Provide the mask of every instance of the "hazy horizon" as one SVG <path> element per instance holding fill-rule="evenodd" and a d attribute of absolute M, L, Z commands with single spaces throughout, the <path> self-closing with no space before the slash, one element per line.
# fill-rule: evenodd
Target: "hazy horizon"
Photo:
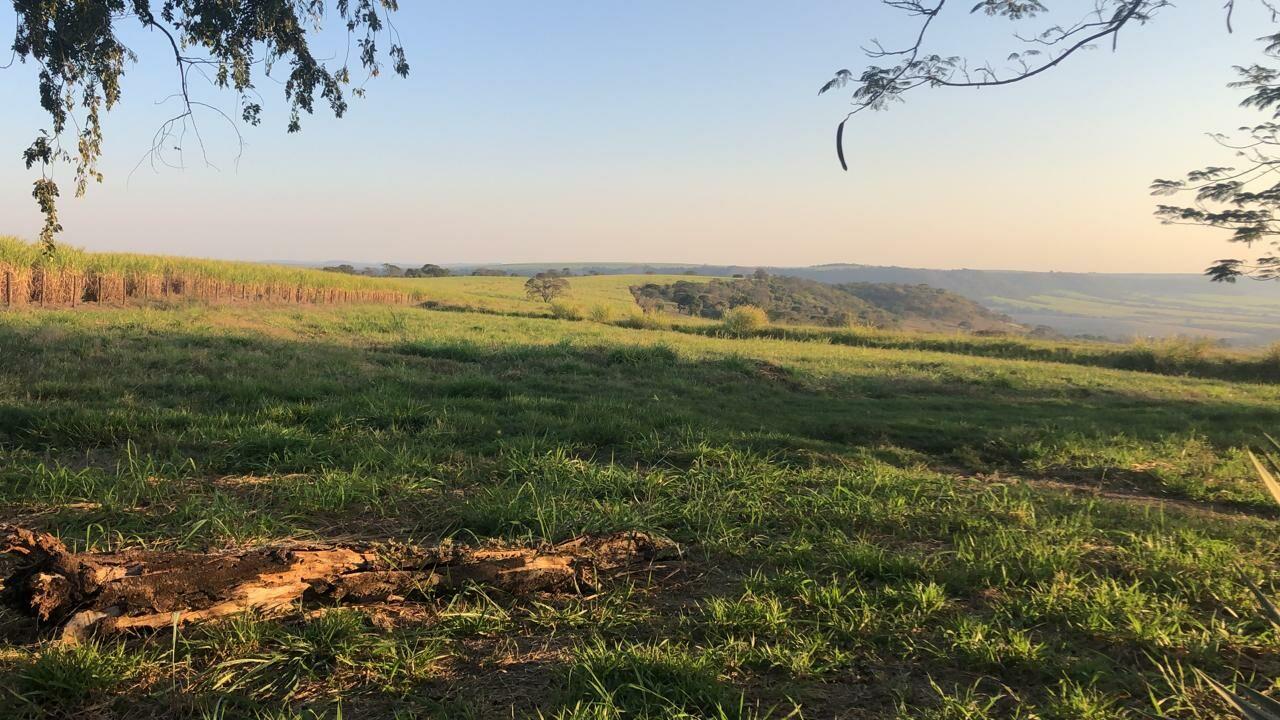
<path fill-rule="evenodd" d="M 172 66 L 158 36 L 132 31 L 125 38 L 143 61 L 124 77 L 124 100 L 106 119 L 105 183 L 61 204 L 65 242 L 90 249 L 271 261 L 358 256 L 443 264 L 595 262 L 626 255 L 661 257 L 674 264 L 805 266 L 840 262 L 920 268 L 1129 273 L 1198 273 L 1216 258 L 1247 254 L 1214 231 L 1162 226 L 1152 218 L 1148 182 L 1231 157 L 1203 135 L 1258 121 L 1260 114 L 1240 109 L 1230 67 L 1256 60 L 1262 16 L 1252 8 L 1239 10 L 1232 36 L 1217 4 L 1166 9 L 1152 25 L 1123 34 L 1117 53 L 1104 48 L 1078 57 L 1032 82 L 1000 90 L 919 92 L 906 105 L 855 119 L 845 134 L 851 172 L 840 172 L 833 151 L 834 126 L 849 106 L 846 92 L 817 97 L 816 90 L 836 69 L 866 65 L 858 47 L 874 37 L 892 45 L 910 30 L 899 14 L 875 4 L 816 2 L 792 8 L 760 1 L 693 5 L 671 2 L 534 7 L 505 1 L 483 6 L 404 6 L 394 18 L 414 69 L 408 79 L 377 78 L 344 118 L 304 117 L 302 134 L 286 135 L 284 103 L 274 82 L 259 82 L 266 108 L 261 128 L 242 128 L 247 145 L 237 168 L 234 134 L 209 118 L 203 128 L 214 171 L 187 156 L 188 170 L 132 170 L 168 109 L 156 103 L 172 93 Z M 17 156 L 47 119 L 38 108 L 33 67 L 18 65 L 0 73 L 10 105 L 0 123 L 12 160 L 0 164 L 0 232 L 35 238 L 41 220 Z M 1015 26 L 958 12 L 939 25 L 941 47 L 980 44 L 996 62 L 1017 46 Z M 201 97 L 231 107 L 233 96 L 209 91 Z M 10 26 L 13 9 L 2 8 L 0 27 Z"/>
<path fill-rule="evenodd" d="M 851 261 L 840 261 L 798 264 L 766 264 L 727 262 L 702 262 L 692 263 L 661 260 L 654 261 L 634 260 L 603 260 L 589 261 L 558 259 L 477 262 L 473 261 L 437 262 L 430 260 L 366 260 L 336 257 L 315 259 L 266 259 L 252 261 L 267 264 L 275 263 L 314 266 L 344 263 L 360 266 L 378 266 L 386 263 L 407 269 L 433 263 L 447 268 L 510 267 L 544 267 L 551 269 L 566 267 L 611 266 L 670 268 L 728 267 L 737 268 L 794 269 L 833 267 L 875 267 L 944 272 L 969 271 L 999 273 L 1042 273 L 1120 275 L 1141 274 L 1168 275 L 1190 275 L 1200 278 L 1204 277 L 1201 271 L 1144 272 L 1140 271 L 1074 271 L 1050 269 L 1031 270 L 1002 267 L 940 267 L 920 265 L 862 263 Z M 1246 285 L 1253 283 L 1246 279 L 1235 284 Z M 233 260 L 237 258 L 210 258 L 208 259 Z"/>

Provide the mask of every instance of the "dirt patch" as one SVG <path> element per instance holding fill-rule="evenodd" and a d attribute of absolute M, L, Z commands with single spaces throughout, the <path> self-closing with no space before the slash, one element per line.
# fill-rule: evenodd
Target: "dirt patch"
<path fill-rule="evenodd" d="M 474 585 L 515 595 L 594 592 L 601 572 L 616 572 L 672 556 L 678 550 L 672 542 L 638 532 L 584 537 L 544 548 L 444 545 L 431 548 L 396 546 L 281 545 L 238 552 L 202 553 L 133 550 L 111 553 L 70 553 L 56 537 L 19 527 L 0 526 L 1 550 L 11 558 L 0 587 L 0 602 L 60 629 L 63 638 L 72 642 L 90 630 L 102 633 L 163 628 L 176 624 L 198 623 L 244 613 L 266 616 L 288 613 L 302 602 L 354 605 L 402 603 L 453 592 Z"/>
<path fill-rule="evenodd" d="M 791 390 L 801 390 L 805 387 L 796 377 L 793 371 L 780 365 L 764 360 L 754 360 L 756 376 L 767 381 L 780 384 Z"/>

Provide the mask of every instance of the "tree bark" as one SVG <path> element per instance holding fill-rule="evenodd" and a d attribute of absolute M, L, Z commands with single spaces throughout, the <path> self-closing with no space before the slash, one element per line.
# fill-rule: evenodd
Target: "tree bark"
<path fill-rule="evenodd" d="M 306 602 L 355 605 L 425 599 L 476 585 L 514 595 L 593 592 L 600 573 L 674 556 L 679 551 L 672 542 L 642 533 L 588 536 L 544 548 L 471 547 L 454 545 L 426 548 L 349 547 L 334 545 L 282 545 L 235 552 L 206 553 L 130 550 L 113 553 L 71 553 L 55 536 L 11 525 L 0 528 L 1 550 L 15 561 L 0 587 L 0 601 L 59 629 L 64 640 L 74 641 L 90 630 L 100 633 L 166 628 L 174 624 L 195 624 L 244 613 L 262 616 L 282 615 Z"/>

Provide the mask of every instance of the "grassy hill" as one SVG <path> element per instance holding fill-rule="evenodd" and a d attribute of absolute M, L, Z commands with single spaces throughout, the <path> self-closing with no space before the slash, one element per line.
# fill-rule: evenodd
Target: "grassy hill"
<path fill-rule="evenodd" d="M 1253 477 L 1242 449 L 1280 423 L 1280 385 L 1099 367 L 1131 349 L 1116 346 L 1055 344 L 866 332 L 856 347 L 818 329 L 731 339 L 704 325 L 653 329 L 535 317 L 507 278 L 409 280 L 452 312 L 402 305 L 301 306 L 242 303 L 0 312 L 0 518 L 58 534 L 75 549 L 227 549 L 281 542 L 497 543 L 525 547 L 611 531 L 646 531 L 679 542 L 681 553 L 635 571 L 604 576 L 593 591 L 516 597 L 481 588 L 345 609 L 311 603 L 270 621 L 248 618 L 60 646 L 14 610 L 0 611 L 0 682 L 5 717 L 94 717 L 623 718 L 1203 718 L 1224 716 L 1222 703 L 1193 679 L 1193 667 L 1220 679 L 1280 677 L 1280 655 L 1240 572 L 1273 593 L 1280 582 L 1276 508 Z M 581 302 L 626 305 L 628 285 L 598 277 L 572 281 Z"/>

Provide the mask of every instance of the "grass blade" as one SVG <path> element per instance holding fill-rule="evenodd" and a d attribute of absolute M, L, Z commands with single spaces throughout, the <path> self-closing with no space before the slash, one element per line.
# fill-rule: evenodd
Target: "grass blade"
<path fill-rule="evenodd" d="M 1259 587 L 1246 577 L 1241 579 L 1252 592 L 1262 609 L 1263 613 L 1273 626 L 1280 629 L 1280 612 Z"/>
<path fill-rule="evenodd" d="M 1280 720 L 1280 703 L 1246 688 L 1247 696 L 1242 696 L 1230 690 L 1199 670 L 1195 673 L 1203 680 L 1225 701 L 1248 720 Z M 1257 698 L 1261 699 L 1260 703 Z"/>
<path fill-rule="evenodd" d="M 1267 467 L 1263 463 L 1251 450 L 1246 450 L 1247 453 L 1256 470 L 1274 499 L 1280 504 L 1280 483 Z"/>

